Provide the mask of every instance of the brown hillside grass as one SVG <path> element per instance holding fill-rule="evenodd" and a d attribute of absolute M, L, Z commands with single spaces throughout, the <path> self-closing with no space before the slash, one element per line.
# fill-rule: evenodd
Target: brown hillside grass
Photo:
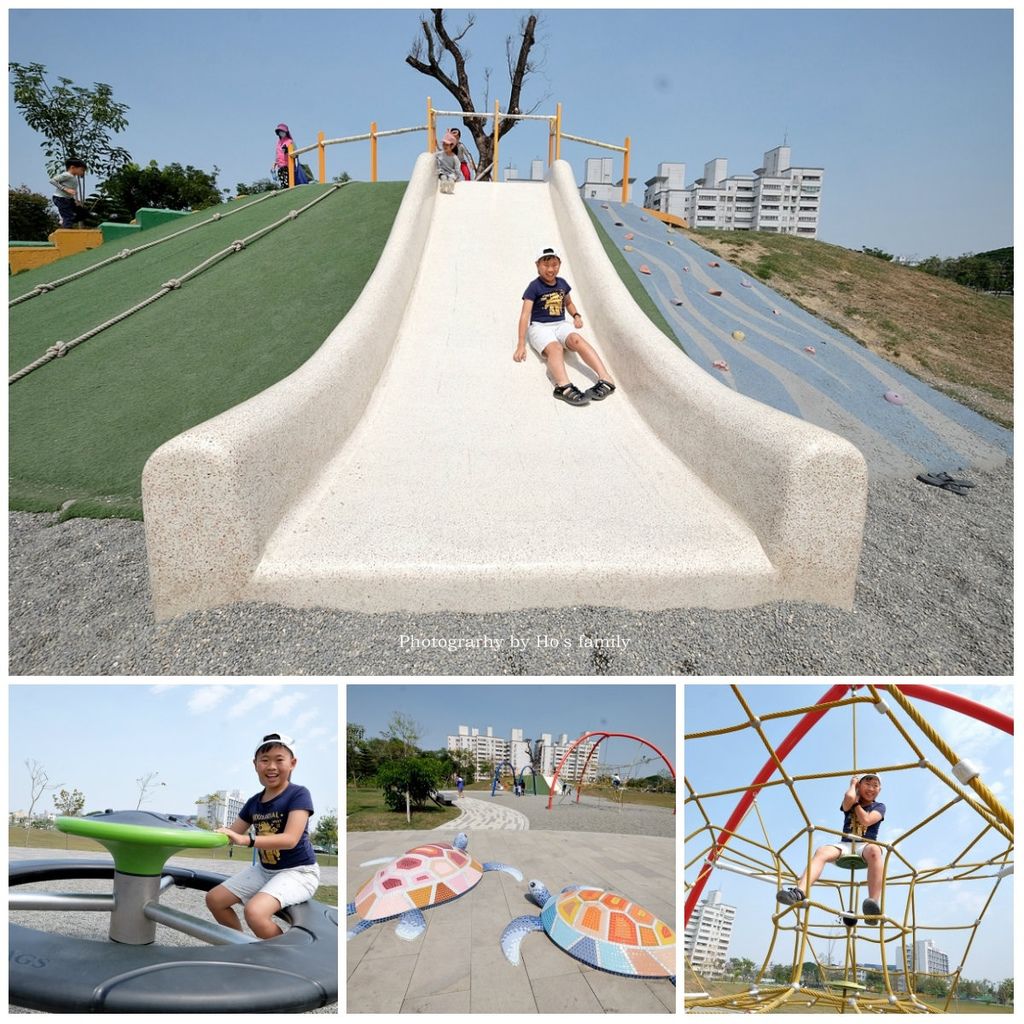
<path fill-rule="evenodd" d="M 761 232 L 686 231 L 694 242 L 733 264 L 876 353 L 971 408 L 1005 426 L 1013 425 L 1013 299 L 989 296 L 911 268 L 894 265 L 879 258 L 815 240 Z"/>

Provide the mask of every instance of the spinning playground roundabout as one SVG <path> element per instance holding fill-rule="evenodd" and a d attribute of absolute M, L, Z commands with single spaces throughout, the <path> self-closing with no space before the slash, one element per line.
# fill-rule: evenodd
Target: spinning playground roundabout
<path fill-rule="evenodd" d="M 955 1009 L 960 979 L 987 974 L 985 964 L 967 962 L 984 937 L 1012 932 L 1013 818 L 1000 798 L 1003 782 L 982 779 L 981 758 L 1012 745 L 1013 721 L 1008 715 L 950 690 L 914 684 L 853 686 L 838 683 L 818 698 L 789 707 L 774 705 L 776 687 L 731 687 L 735 702 L 710 729 L 712 687 L 687 688 L 687 723 L 703 727 L 686 735 L 685 866 L 687 947 L 686 1012 L 768 1012 L 811 1008 L 820 1012 L 948 1012 Z M 855 776 L 876 772 L 884 785 L 878 798 L 887 807 L 874 845 L 881 850 L 882 874 L 879 907 L 865 909 L 866 883 L 863 835 L 841 831 L 840 797 Z M 723 989 L 725 959 L 713 955 L 705 922 L 729 910 L 736 914 L 733 940 L 760 941 L 761 951 L 752 981 Z M 800 885 L 817 847 L 851 844 L 794 903 L 776 902 L 776 891 Z M 733 787 L 734 774 L 765 761 L 750 783 Z M 983 752 L 972 761 L 953 745 L 963 742 Z M 816 696 L 810 687 L 787 687 L 786 696 Z"/>
<path fill-rule="evenodd" d="M 56 859 L 10 863 L 10 923 L 9 958 L 10 1003 L 30 1009 L 53 1012 L 189 1013 L 194 1012 L 301 1012 L 329 1006 L 337 1001 L 337 909 L 311 899 L 278 914 L 289 927 L 277 939 L 261 940 L 161 902 L 161 896 L 180 889 L 205 893 L 225 879 L 221 874 L 165 863 L 176 851 L 226 846 L 228 837 L 190 826 L 171 817 L 136 810 L 56 820 L 59 830 L 93 838 L 108 848 L 114 860 Z M 99 941 L 72 921 L 80 914 L 109 914 L 109 937 Z M 17 922 L 19 911 L 53 912 L 53 930 L 39 930 Z M 22 888 L 72 880 L 86 881 L 81 892 L 26 891 Z M 201 943 L 166 945 L 158 924 Z"/>

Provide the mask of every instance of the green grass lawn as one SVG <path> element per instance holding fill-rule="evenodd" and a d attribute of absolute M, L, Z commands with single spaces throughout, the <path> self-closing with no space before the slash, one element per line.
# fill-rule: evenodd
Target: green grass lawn
<path fill-rule="evenodd" d="M 384 803 L 382 790 L 370 787 L 356 787 L 349 784 L 346 788 L 346 831 L 351 832 L 375 831 L 380 830 L 432 829 L 460 816 L 458 807 L 442 808 L 431 802 L 426 807 L 412 810 L 411 821 L 407 821 L 404 810 L 396 813 L 387 809 Z"/>
<path fill-rule="evenodd" d="M 234 406 L 287 376 L 309 358 L 356 300 L 377 263 L 406 188 L 404 181 L 374 184 L 353 183 L 324 198 L 317 206 L 219 263 L 156 302 L 39 369 L 9 388 L 9 507 L 29 511 L 49 511 L 75 500 L 65 514 L 141 518 L 141 472 L 146 459 L 163 441 Z M 99 270 L 10 309 L 9 367 L 15 373 L 59 340 L 68 341 L 132 306 L 218 251 L 326 192 L 329 186 L 312 185 L 262 203 L 249 203 L 237 214 Z M 11 278 L 11 297 L 102 260 L 128 246 L 123 240 Z M 209 210 L 139 234 L 140 245 L 210 216 Z"/>

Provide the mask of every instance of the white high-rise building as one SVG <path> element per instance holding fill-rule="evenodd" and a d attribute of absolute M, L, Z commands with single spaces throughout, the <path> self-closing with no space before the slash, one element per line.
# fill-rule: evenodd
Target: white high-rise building
<path fill-rule="evenodd" d="M 908 943 L 906 948 L 907 960 L 911 973 L 930 974 L 942 976 L 949 975 L 949 959 L 948 954 L 938 949 L 932 939 L 915 941 L 912 945 Z"/>
<path fill-rule="evenodd" d="M 647 181 L 644 202 L 645 207 L 685 218 L 692 228 L 711 228 L 721 230 L 754 230 L 789 234 L 812 238 L 817 236 L 824 169 L 819 167 L 791 167 L 791 148 L 780 146 L 764 154 L 764 165 L 751 175 L 727 175 L 727 159 L 718 157 L 705 164 L 703 176 L 684 188 L 673 184 L 685 173 L 685 164 L 660 163 L 657 175 Z"/>
<path fill-rule="evenodd" d="M 605 201 L 622 201 L 622 178 L 616 184 L 613 180 L 613 158 L 588 158 L 585 163 L 585 179 L 579 190 L 582 199 L 595 199 Z M 630 185 L 634 182 L 635 178 L 630 178 Z"/>
<path fill-rule="evenodd" d="M 684 951 L 696 973 L 706 976 L 713 976 L 720 973 L 729 958 L 728 950 L 737 909 L 723 903 L 721 890 L 712 890 L 695 908 L 684 931 Z"/>
<path fill-rule="evenodd" d="M 244 805 L 246 799 L 238 789 L 232 791 L 220 790 L 204 795 L 204 799 L 196 801 L 196 812 L 197 818 L 204 818 L 213 828 L 230 826 L 235 820 Z"/>
<path fill-rule="evenodd" d="M 479 729 L 459 725 L 457 735 L 448 735 L 447 740 L 447 750 L 466 750 L 472 753 L 478 776 L 483 774 L 483 764 L 511 763 L 517 773 L 531 762 L 526 740 L 539 738 L 542 745 L 540 773 L 551 777 L 572 743 L 567 734 L 563 733 L 557 742 L 553 742 L 552 734 L 543 733 L 538 737 L 526 737 L 523 728 L 512 728 L 509 739 L 493 736 L 493 727 L 487 727 L 485 735 L 480 735 Z M 585 743 L 576 748 L 563 768 L 562 777 L 571 782 L 577 781 L 594 744 Z M 596 778 L 600 753 L 600 748 L 587 766 L 585 782 L 591 782 Z"/>

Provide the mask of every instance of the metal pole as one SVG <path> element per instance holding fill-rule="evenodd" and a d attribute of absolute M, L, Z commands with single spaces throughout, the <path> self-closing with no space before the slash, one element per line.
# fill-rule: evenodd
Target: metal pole
<path fill-rule="evenodd" d="M 151 922 L 162 924 L 189 935 L 214 944 L 223 945 L 232 945 L 251 944 L 259 940 L 244 933 L 211 921 L 205 921 L 180 911 L 160 905 L 157 901 L 150 901 L 143 908 L 144 915 Z"/>
<path fill-rule="evenodd" d="M 623 162 L 622 204 L 628 203 L 629 191 L 629 175 L 630 153 L 630 137 L 626 136 L 624 145 L 625 150 Z"/>
<path fill-rule="evenodd" d="M 25 893 L 10 893 L 9 898 L 9 910 L 63 911 L 101 911 L 112 912 L 114 908 L 114 896 L 107 894 L 82 894 L 27 892 Z"/>
<path fill-rule="evenodd" d="M 494 139 L 493 150 L 492 173 L 492 181 L 500 181 L 499 146 L 499 132 L 500 110 L 499 101 L 496 100 L 494 111 Z"/>
<path fill-rule="evenodd" d="M 370 131 L 371 165 L 371 182 L 375 183 L 377 180 L 377 158 L 378 154 L 377 149 L 378 143 L 376 134 L 377 126 L 377 122 L 371 122 Z"/>
<path fill-rule="evenodd" d="M 319 180 L 321 184 L 326 183 L 325 147 L 324 142 L 325 135 L 323 131 L 318 132 L 318 149 L 319 171 Z"/>
<path fill-rule="evenodd" d="M 434 115 L 430 96 L 427 99 L 427 151 L 433 154 L 436 150 Z"/>

